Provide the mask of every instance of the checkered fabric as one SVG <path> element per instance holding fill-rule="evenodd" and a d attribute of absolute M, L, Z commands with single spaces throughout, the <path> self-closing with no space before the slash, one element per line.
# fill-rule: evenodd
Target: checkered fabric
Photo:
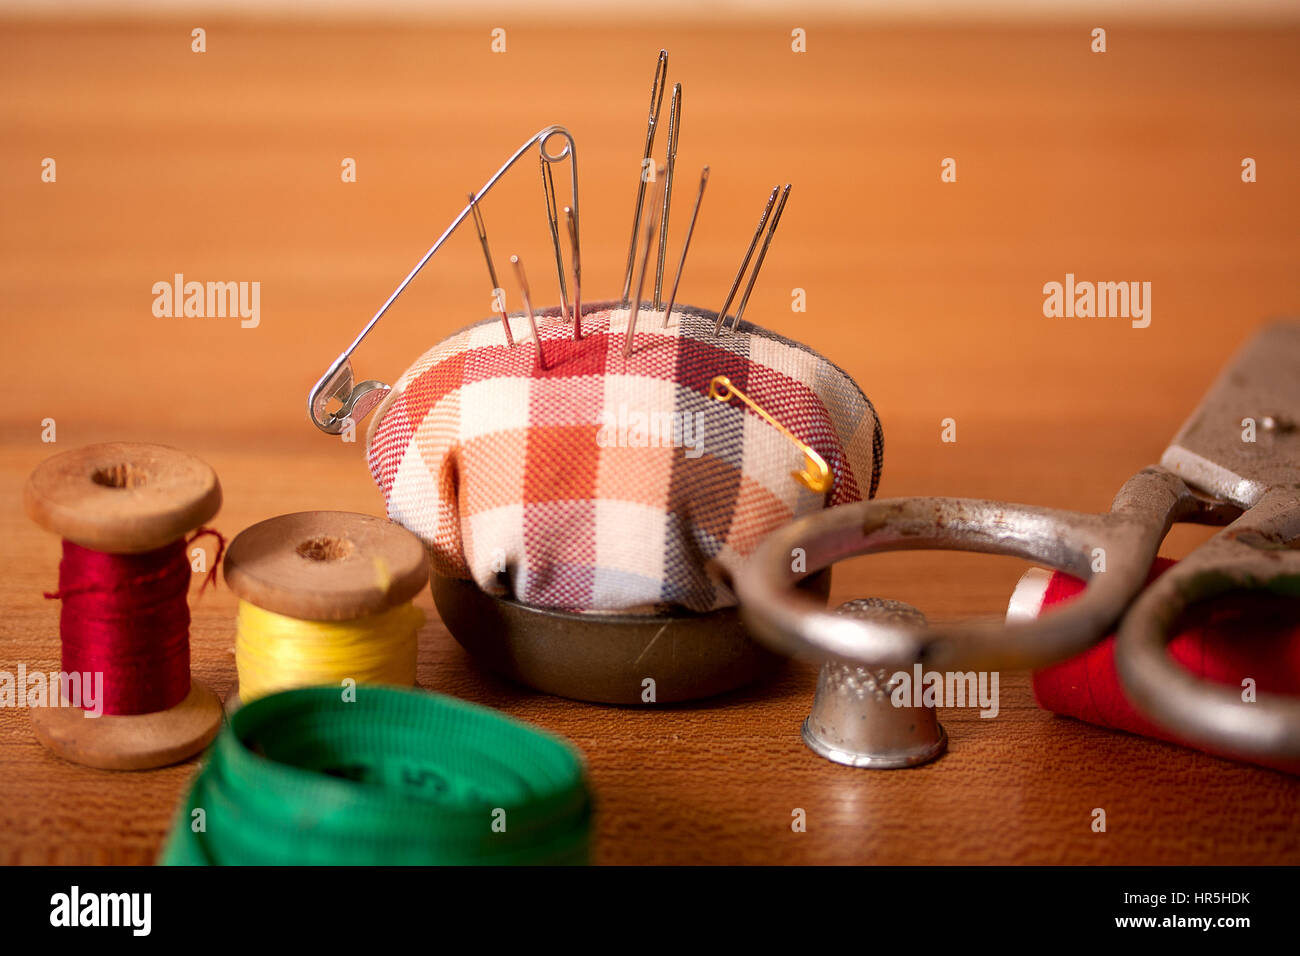
<path fill-rule="evenodd" d="M 576 341 L 555 307 L 537 317 L 546 368 L 540 368 L 526 317 L 510 317 L 516 347 L 507 349 L 499 317 L 471 325 L 430 349 L 403 374 L 370 428 L 369 467 L 387 502 L 388 516 L 424 539 L 437 574 L 474 580 L 484 591 L 536 607 L 601 612 L 705 611 L 737 603 L 717 570 L 734 571 L 766 534 L 801 514 L 875 495 L 881 468 L 884 436 L 873 406 L 850 377 L 811 349 L 748 323 L 714 338 L 714 313 L 681 306 L 666 329 L 660 312 L 641 309 L 632 357 L 622 356 L 630 310 L 602 303 L 584 305 L 583 338 Z M 804 463 L 798 447 L 736 398 L 724 403 L 707 397 L 711 378 L 721 374 L 825 458 L 834 476 L 833 490 L 824 500 L 791 477 Z"/>

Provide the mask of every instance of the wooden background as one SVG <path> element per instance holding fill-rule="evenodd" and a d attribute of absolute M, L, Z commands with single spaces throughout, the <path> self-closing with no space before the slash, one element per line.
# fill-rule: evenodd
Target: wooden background
<path fill-rule="evenodd" d="M 23 517 L 20 492 L 27 473 L 49 453 L 104 439 L 154 440 L 191 449 L 218 469 L 227 497 L 216 524 L 229 535 L 271 514 L 315 508 L 382 511 L 359 448 L 318 434 L 305 417 L 306 390 L 481 182 L 520 141 L 549 122 L 566 123 L 579 139 L 586 299 L 616 294 L 622 273 L 654 55 L 665 45 L 686 91 L 672 262 L 700 164 L 713 173 L 680 300 L 718 308 L 770 186 L 793 181 L 792 198 L 747 316 L 821 349 L 862 382 L 884 418 L 887 444 L 882 496 L 939 492 L 1101 511 L 1127 475 L 1153 460 L 1232 350 L 1263 320 L 1297 306 L 1300 251 L 1300 31 L 1112 27 L 1105 55 L 1089 52 L 1089 24 L 1032 28 L 804 25 L 809 52 L 791 53 L 788 27 L 507 25 L 507 54 L 489 53 L 489 22 L 452 28 L 83 22 L 0 24 L 0 292 L 6 358 L 0 428 L 0 669 L 57 667 L 57 606 L 39 595 L 55 583 L 59 543 Z M 811 755 L 798 739 L 815 674 L 796 665 L 774 683 L 697 706 L 638 711 L 571 703 L 509 686 L 477 670 L 434 618 L 422 634 L 421 685 L 499 707 L 571 737 L 586 752 L 599 802 L 597 858 L 602 863 L 1179 863 L 1300 862 L 1299 780 L 1054 717 L 1035 708 L 1025 675 L 1003 675 L 1001 716 L 944 711 L 952 752 L 926 768 L 881 774 L 840 768 Z M 126 776 L 66 765 L 34 743 L 25 711 L 0 709 L 0 862 L 151 862 L 194 764 Z M 832 598 L 884 595 L 916 603 L 934 619 L 1001 613 L 1023 563 L 964 555 L 910 554 L 858 559 L 840 566 Z M 359 375 L 392 380 L 427 345 L 490 310 L 480 254 L 469 232 L 439 255 L 358 355 Z M 1041 287 L 1070 271 L 1081 279 L 1152 281 L 1153 324 L 1140 331 L 1117 319 L 1044 319 Z M 548 240 L 534 166 L 530 162 L 484 205 L 499 262 L 518 251 L 544 291 Z M 197 280 L 261 281 L 261 323 L 153 317 L 151 285 L 178 272 Z M 231 687 L 233 599 L 224 589 L 193 597 L 195 673 L 222 694 Z M 1166 552 L 1177 557 L 1205 535 L 1177 528 Z M 207 53 L 191 53 L 190 29 L 207 27 Z M 957 159 L 958 183 L 940 183 L 942 158 Z M 939 442 L 942 418 L 957 419 L 958 442 Z M 340 182 L 342 158 L 357 159 L 358 183 Z M 1090 832 L 1092 808 L 1108 811 L 1108 833 Z M 807 290 L 807 315 L 789 311 L 794 287 Z M 57 445 L 40 442 L 43 418 L 57 420 Z M 57 183 L 40 182 L 42 158 L 57 160 Z M 1257 159 L 1258 183 L 1240 181 L 1245 156 Z M 807 811 L 808 833 L 791 833 L 793 808 Z"/>

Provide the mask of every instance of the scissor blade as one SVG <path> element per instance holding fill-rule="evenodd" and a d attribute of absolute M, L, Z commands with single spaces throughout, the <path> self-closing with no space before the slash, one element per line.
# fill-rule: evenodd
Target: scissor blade
<path fill-rule="evenodd" d="M 1224 370 L 1164 453 L 1161 463 L 1195 489 L 1247 509 L 1254 506 L 1269 488 L 1300 484 L 1300 321 L 1281 321 L 1266 327 L 1247 342 Z"/>

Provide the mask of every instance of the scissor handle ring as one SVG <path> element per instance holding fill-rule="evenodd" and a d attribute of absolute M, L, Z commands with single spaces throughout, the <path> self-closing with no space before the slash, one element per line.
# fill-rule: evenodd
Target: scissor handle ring
<path fill-rule="evenodd" d="M 1166 650 L 1178 618 L 1193 603 L 1234 591 L 1269 591 L 1300 597 L 1300 551 L 1295 550 L 1300 524 L 1293 491 L 1278 489 L 1268 493 L 1253 508 L 1180 563 L 1170 568 L 1143 593 L 1120 625 L 1114 661 L 1127 696 L 1150 719 L 1183 740 L 1228 755 L 1286 761 L 1300 760 L 1300 698 L 1265 695 L 1247 703 L 1241 689 L 1203 680 L 1179 666 Z"/>
<path fill-rule="evenodd" d="M 977 499 L 938 497 L 870 500 L 843 505 L 801 517 L 767 537 L 733 580 L 745 620 L 758 638 L 784 654 L 820 660 L 832 658 L 873 667 L 922 662 L 943 670 L 1041 667 L 1079 653 L 1105 635 L 1145 583 L 1148 570 L 1171 522 L 1197 507 L 1183 483 L 1162 469 L 1150 467 L 1129 480 L 1117 495 L 1110 514 L 1096 515 Z M 975 621 L 906 630 L 828 613 L 792 588 L 798 579 L 851 556 L 893 550 L 957 550 L 1011 555 L 1042 563 L 1088 580 L 1086 591 L 1068 606 L 1030 622 Z M 1092 572 L 1095 548 L 1106 549 L 1106 572 Z"/>

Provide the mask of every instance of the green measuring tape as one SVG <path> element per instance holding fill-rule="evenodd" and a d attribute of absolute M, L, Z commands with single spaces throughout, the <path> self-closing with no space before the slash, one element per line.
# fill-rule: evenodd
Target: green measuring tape
<path fill-rule="evenodd" d="M 354 701 L 344 701 L 342 688 L 314 687 L 275 693 L 252 701 L 231 715 L 179 812 L 160 860 L 163 865 L 299 865 L 578 864 L 588 862 L 592 805 L 579 753 L 567 742 L 481 706 L 417 690 L 358 685 Z"/>

